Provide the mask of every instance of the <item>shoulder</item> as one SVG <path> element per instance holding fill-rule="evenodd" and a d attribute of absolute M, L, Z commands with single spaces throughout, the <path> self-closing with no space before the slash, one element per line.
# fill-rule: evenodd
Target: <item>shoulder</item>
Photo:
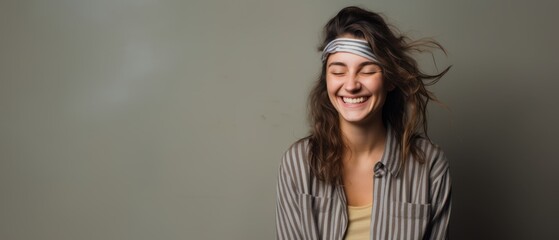
<path fill-rule="evenodd" d="M 293 143 L 284 153 L 284 158 L 288 156 L 292 156 L 290 157 L 295 158 L 298 160 L 301 160 L 306 159 L 306 156 L 308 153 L 309 138 L 302 138 Z"/>
<path fill-rule="evenodd" d="M 280 178 L 289 179 L 292 183 L 299 191 L 303 191 L 310 176 L 310 169 L 308 163 L 308 149 L 309 141 L 306 137 L 297 141 L 290 146 L 284 153 L 280 163 L 279 170 Z"/>
<path fill-rule="evenodd" d="M 425 157 L 425 164 L 430 170 L 431 174 L 430 174 L 432 178 L 436 179 L 449 170 L 449 162 L 444 152 L 440 146 L 432 142 L 428 139 L 424 138 L 421 138 L 416 141 L 416 144 L 423 153 Z"/>
<path fill-rule="evenodd" d="M 308 138 L 302 138 L 293 143 L 284 153 L 280 165 L 282 167 L 287 167 L 293 170 L 293 171 L 306 168 L 308 155 L 308 150 L 309 142 Z"/>

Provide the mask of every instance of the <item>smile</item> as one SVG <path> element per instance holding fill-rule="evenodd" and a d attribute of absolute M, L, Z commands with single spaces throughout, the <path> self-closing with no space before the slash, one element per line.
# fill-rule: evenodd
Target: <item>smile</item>
<path fill-rule="evenodd" d="M 346 97 L 342 97 L 343 102 L 346 103 L 354 104 L 361 103 L 367 100 L 370 97 L 360 97 L 354 98 Z"/>

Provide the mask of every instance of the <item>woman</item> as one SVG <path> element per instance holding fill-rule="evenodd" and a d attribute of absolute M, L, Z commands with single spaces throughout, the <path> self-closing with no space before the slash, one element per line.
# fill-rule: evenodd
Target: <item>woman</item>
<path fill-rule="evenodd" d="M 324 40 L 320 49 L 322 53 L 322 72 L 310 95 L 310 105 L 311 135 L 294 143 L 286 153 L 280 165 L 277 193 L 276 223 L 277 239 L 447 239 L 449 218 L 451 207 L 449 166 L 443 152 L 426 137 L 426 108 L 428 101 L 436 99 L 424 86 L 434 83 L 446 73 L 449 68 L 436 75 L 423 74 L 409 53 L 435 47 L 445 50 L 435 41 L 412 41 L 392 31 L 378 14 L 355 7 L 348 7 L 341 10 L 324 28 Z"/>

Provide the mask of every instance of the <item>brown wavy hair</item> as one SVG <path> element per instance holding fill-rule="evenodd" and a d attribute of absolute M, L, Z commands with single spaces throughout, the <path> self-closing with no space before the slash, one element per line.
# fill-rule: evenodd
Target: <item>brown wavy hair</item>
<path fill-rule="evenodd" d="M 393 28 L 389 27 L 385 21 L 379 14 L 352 6 L 343 9 L 325 25 L 323 32 L 323 40 L 318 50 L 322 51 L 327 43 L 343 35 L 350 35 L 367 41 L 378 59 L 386 86 L 394 85 L 394 90 L 388 92 L 382 111 L 382 120 L 385 125 L 390 125 L 399 145 L 401 158 L 406 159 L 411 155 L 422 164 L 425 160 L 425 155 L 415 143 L 417 139 L 423 138 L 429 139 L 427 133 L 426 108 L 429 101 L 438 101 L 435 97 L 426 87 L 437 82 L 450 68 L 449 66 L 439 73 L 431 75 L 420 71 L 417 62 L 411 55 L 415 52 L 421 52 L 438 49 L 446 53 L 445 49 L 436 41 L 428 39 L 424 39 L 413 41 Z M 338 183 L 341 179 L 343 165 L 342 157 L 347 148 L 344 143 L 340 127 L 338 113 L 330 101 L 328 96 L 326 84 L 326 62 L 324 62 L 320 76 L 309 94 L 309 119 L 311 126 L 310 134 L 307 138 L 309 142 L 309 162 L 311 171 L 318 179 L 332 183 Z M 407 161 L 401 161 L 402 165 Z"/>

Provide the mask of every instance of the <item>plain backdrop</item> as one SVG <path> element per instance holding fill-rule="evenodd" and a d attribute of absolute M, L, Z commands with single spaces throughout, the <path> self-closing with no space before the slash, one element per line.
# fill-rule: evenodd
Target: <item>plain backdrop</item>
<path fill-rule="evenodd" d="M 307 134 L 306 95 L 320 68 L 318 46 L 323 25 L 344 6 L 355 5 L 383 13 L 389 22 L 414 38 L 433 37 L 447 48 L 448 56 L 435 51 L 436 62 L 428 55 L 417 56 L 426 72 L 434 72 L 452 64 L 452 69 L 439 83 L 431 88 L 446 106 L 430 106 L 430 135 L 445 151 L 451 163 L 453 194 L 451 233 L 452 239 L 557 239 L 559 235 L 559 160 L 557 156 L 559 129 L 559 98 L 558 3 L 554 1 L 462 1 L 428 0 L 421 1 L 259 0 L 214 1 L 112 0 L 87 1 L 83 0 L 0 0 L 0 239 L 20 240 L 27 239 L 274 239 L 275 188 L 278 164 L 283 153 L 291 143 Z"/>

